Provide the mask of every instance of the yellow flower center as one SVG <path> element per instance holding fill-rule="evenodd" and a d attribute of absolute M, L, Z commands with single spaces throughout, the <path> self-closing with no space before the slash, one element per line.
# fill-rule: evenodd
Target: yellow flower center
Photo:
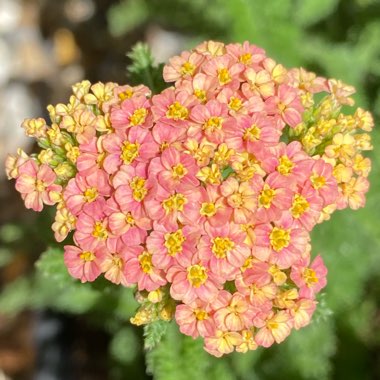
<path fill-rule="evenodd" d="M 212 132 L 216 130 L 220 130 L 222 128 L 223 118 L 221 117 L 212 117 L 208 119 L 203 126 L 203 129 L 207 131 Z"/>
<path fill-rule="evenodd" d="M 290 241 L 290 230 L 282 229 L 284 228 L 273 227 L 269 237 L 272 248 L 277 252 L 281 251 L 282 249 L 287 247 L 289 245 Z"/>
<path fill-rule="evenodd" d="M 216 214 L 216 207 L 214 203 L 210 202 L 205 202 L 201 204 L 200 214 L 203 216 L 210 217 Z"/>
<path fill-rule="evenodd" d="M 235 244 L 230 238 L 226 237 L 217 237 L 211 240 L 213 244 L 212 247 L 212 251 L 217 258 L 221 259 L 225 258 L 230 251 L 234 248 Z"/>
<path fill-rule="evenodd" d="M 236 112 L 240 110 L 242 106 L 242 100 L 236 97 L 231 97 L 229 102 L 228 106 L 231 110 L 236 111 Z"/>
<path fill-rule="evenodd" d="M 121 258 L 114 255 L 112 259 L 112 266 L 116 267 L 120 269 L 123 267 L 123 260 Z"/>
<path fill-rule="evenodd" d="M 130 226 L 134 226 L 135 224 L 135 220 L 131 213 L 129 212 L 128 212 L 125 218 L 126 223 L 130 225 Z"/>
<path fill-rule="evenodd" d="M 145 122 L 148 111 L 146 108 L 138 108 L 140 109 L 136 109 L 129 119 L 131 124 L 134 126 L 137 126 L 142 124 Z"/>
<path fill-rule="evenodd" d="M 123 100 L 131 98 L 133 94 L 133 91 L 130 89 L 129 89 L 125 90 L 125 91 L 118 94 L 119 99 L 123 101 Z"/>
<path fill-rule="evenodd" d="M 252 57 L 251 53 L 246 53 L 242 55 L 239 58 L 239 62 L 243 63 L 243 64 L 247 65 L 251 64 L 252 58 Z"/>
<path fill-rule="evenodd" d="M 37 179 L 35 183 L 35 187 L 38 192 L 44 192 L 46 187 L 43 181 L 39 179 Z"/>
<path fill-rule="evenodd" d="M 91 262 L 92 261 L 96 258 L 93 252 L 88 251 L 84 251 L 79 255 L 80 259 L 81 259 L 87 262 Z"/>
<path fill-rule="evenodd" d="M 184 120 L 188 118 L 189 112 L 187 108 L 177 101 L 176 101 L 168 107 L 168 111 L 166 113 L 167 118 L 175 120 Z"/>
<path fill-rule="evenodd" d="M 98 196 L 98 192 L 96 188 L 95 187 L 91 187 L 91 188 L 86 189 L 84 193 L 84 199 L 87 203 L 91 203 L 91 202 L 95 201 Z"/>
<path fill-rule="evenodd" d="M 183 64 L 182 63 L 181 70 L 181 74 L 184 75 L 188 75 L 192 76 L 194 73 L 196 66 L 191 63 L 188 61 Z"/>
<path fill-rule="evenodd" d="M 313 174 L 310 178 L 312 185 L 314 189 L 319 189 L 325 186 L 326 182 L 326 178 L 322 176 L 318 176 L 317 174 Z"/>
<path fill-rule="evenodd" d="M 247 258 L 244 263 L 242 267 L 241 268 L 241 269 L 243 272 L 248 269 L 253 267 L 253 257 L 251 256 Z"/>
<path fill-rule="evenodd" d="M 241 208 L 244 204 L 243 194 L 237 192 L 228 197 L 229 204 L 234 208 Z"/>
<path fill-rule="evenodd" d="M 102 223 L 100 222 L 96 222 L 93 229 L 92 234 L 94 237 L 100 240 L 104 240 L 107 239 L 108 235 L 108 233 L 106 229 Z"/>
<path fill-rule="evenodd" d="M 170 233 L 166 233 L 164 237 L 165 241 L 164 245 L 167 249 L 168 253 L 170 256 L 174 256 L 182 252 L 183 247 L 182 246 L 186 239 L 184 235 L 183 234 L 182 229 L 180 229 L 175 232 Z"/>
<path fill-rule="evenodd" d="M 274 330 L 278 329 L 279 325 L 280 324 L 274 321 L 268 321 L 266 325 L 268 329 L 273 330 Z"/>
<path fill-rule="evenodd" d="M 206 91 L 204 90 L 198 89 L 194 89 L 194 95 L 203 103 L 205 103 L 207 99 L 206 95 Z"/>
<path fill-rule="evenodd" d="M 282 156 L 281 156 L 279 160 L 279 164 L 277 167 L 277 171 L 281 174 L 286 176 L 290 174 L 295 165 L 286 155 Z"/>
<path fill-rule="evenodd" d="M 169 148 L 170 145 L 169 142 L 165 141 L 163 142 L 162 142 L 159 148 L 159 151 L 162 152 L 168 148 Z"/>
<path fill-rule="evenodd" d="M 204 266 L 196 264 L 191 266 L 187 268 L 187 278 L 190 283 L 194 288 L 198 288 L 205 283 L 208 277 L 206 268 Z"/>
<path fill-rule="evenodd" d="M 171 196 L 162 202 L 162 205 L 167 214 L 176 210 L 182 212 L 184 206 L 187 202 L 187 200 L 183 194 L 178 193 Z"/>
<path fill-rule="evenodd" d="M 198 321 L 202 321 L 208 319 L 209 315 L 208 314 L 205 310 L 201 309 L 195 309 L 194 312 L 195 316 Z"/>
<path fill-rule="evenodd" d="M 278 104 L 278 109 L 279 109 L 281 113 L 283 113 L 287 107 L 284 103 L 280 102 Z"/>
<path fill-rule="evenodd" d="M 220 85 L 224 85 L 229 83 L 232 80 L 229 72 L 227 68 L 220 68 L 222 69 L 218 69 L 218 78 Z"/>
<path fill-rule="evenodd" d="M 297 193 L 294 197 L 293 202 L 291 208 L 291 213 L 294 218 L 298 218 L 302 216 L 310 207 L 310 205 L 308 201 L 302 195 L 298 194 Z"/>
<path fill-rule="evenodd" d="M 172 173 L 173 179 L 177 180 L 181 179 L 187 174 L 188 170 L 180 163 L 172 167 Z"/>
<path fill-rule="evenodd" d="M 106 156 L 106 152 L 103 152 L 99 154 L 98 155 L 96 159 L 96 163 L 97 163 L 99 167 L 102 167 L 104 160 Z"/>
<path fill-rule="evenodd" d="M 150 274 L 153 270 L 152 258 L 152 254 L 147 251 L 143 251 L 138 257 L 139 263 L 141 268 L 144 273 Z"/>
<path fill-rule="evenodd" d="M 257 125 L 253 124 L 251 127 L 247 128 L 245 132 L 244 131 L 243 139 L 246 140 L 253 142 L 259 140 L 259 139 L 261 135 L 261 130 Z"/>
<path fill-rule="evenodd" d="M 303 278 L 307 285 L 308 286 L 310 287 L 311 286 L 319 281 L 315 271 L 314 270 L 310 268 L 306 268 L 303 272 Z"/>
<path fill-rule="evenodd" d="M 270 188 L 269 185 L 265 184 L 263 189 L 260 193 L 259 198 L 259 203 L 261 207 L 268 208 L 270 207 L 275 195 L 275 190 Z"/>
<path fill-rule="evenodd" d="M 125 141 L 123 144 L 122 149 L 121 158 L 125 164 L 131 164 L 139 154 L 139 152 L 140 144 L 136 142 L 137 143 L 130 143 L 129 141 Z"/>
<path fill-rule="evenodd" d="M 133 191 L 133 194 L 132 192 L 133 197 L 136 201 L 141 202 L 144 198 L 146 195 L 148 191 L 145 186 L 146 180 L 141 177 L 137 176 L 130 181 L 130 186 Z"/>

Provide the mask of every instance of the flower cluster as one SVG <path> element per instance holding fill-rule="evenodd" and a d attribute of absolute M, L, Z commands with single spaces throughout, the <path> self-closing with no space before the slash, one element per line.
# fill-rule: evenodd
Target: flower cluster
<path fill-rule="evenodd" d="M 205 350 L 218 357 L 233 351 L 244 352 L 282 342 L 292 331 L 308 324 L 317 304 L 316 295 L 326 284 L 327 270 L 320 256 L 311 261 L 310 233 L 316 224 L 328 219 L 334 210 L 349 207 L 354 209 L 364 206 L 371 161 L 360 153 L 371 148 L 369 132 L 374 125 L 371 115 L 359 107 L 352 116 L 341 113 L 342 105 L 354 105 L 350 96 L 355 89 L 338 81 L 318 77 L 302 69 L 287 69 L 266 56 L 264 50 L 248 43 L 224 45 L 218 42 L 208 41 L 171 59 L 164 69 L 164 80 L 175 84 L 154 96 L 148 87 L 82 82 L 75 85 L 69 103 L 49 107 L 51 126 L 41 119 L 28 119 L 22 124 L 28 136 L 35 137 L 43 150 L 30 157 L 20 150 L 6 162 L 8 178 L 14 178 L 27 208 L 40 212 L 45 205 L 56 205 L 56 216 L 52 227 L 57 241 L 62 241 L 73 231 L 74 245 L 65 245 L 64 259 L 69 273 L 83 282 L 93 281 L 101 274 L 112 283 L 136 287 L 136 298 L 142 305 L 131 322 L 139 325 L 174 318 L 183 334 L 204 339 Z"/>

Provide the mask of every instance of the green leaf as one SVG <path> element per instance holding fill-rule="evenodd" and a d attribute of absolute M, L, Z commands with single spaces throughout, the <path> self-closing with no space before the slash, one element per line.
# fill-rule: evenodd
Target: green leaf
<path fill-rule="evenodd" d="M 127 68 L 128 73 L 129 72 L 132 84 L 138 85 L 139 84 L 144 84 L 150 88 L 154 94 L 160 92 L 164 89 L 171 86 L 165 82 L 162 77 L 163 64 L 157 65 L 154 64 L 154 60 L 149 47 L 147 44 L 139 42 L 133 47 L 131 52 L 126 55 L 133 61 Z"/>
<path fill-rule="evenodd" d="M 166 333 L 161 342 L 153 349 L 146 353 L 147 371 L 153 374 L 155 380 L 182 380 L 197 379 L 218 380 L 223 379 L 230 380 L 224 376 L 216 378 L 212 373 L 218 361 L 211 363 L 211 356 L 204 351 L 203 346 L 203 341 L 200 339 L 193 339 L 180 333 L 176 324 L 172 322 L 168 324 L 168 328 Z M 222 368 L 218 375 L 223 372 Z"/>
<path fill-rule="evenodd" d="M 160 342 L 166 331 L 169 323 L 161 320 L 156 321 L 148 324 L 144 326 L 144 347 L 147 351 L 152 349 Z"/>
<path fill-rule="evenodd" d="M 234 169 L 233 171 L 232 167 L 228 166 L 226 167 L 222 170 L 221 176 L 222 175 L 223 180 L 227 179 L 233 172 L 234 174 Z"/>
<path fill-rule="evenodd" d="M 96 305 L 101 296 L 101 292 L 97 290 L 89 283 L 82 284 L 77 280 L 71 277 L 67 271 L 63 258 L 63 252 L 59 249 L 55 248 L 51 248 L 41 255 L 36 264 L 37 268 L 34 284 L 33 299 L 33 304 L 40 307 L 44 306 L 48 306 L 59 310 L 77 314 L 81 314 L 86 312 Z"/>

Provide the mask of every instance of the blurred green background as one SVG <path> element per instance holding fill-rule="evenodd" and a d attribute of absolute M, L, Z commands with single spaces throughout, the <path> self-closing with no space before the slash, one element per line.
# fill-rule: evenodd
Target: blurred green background
<path fill-rule="evenodd" d="M 377 149 L 380 143 L 380 131 L 375 127 L 373 138 L 371 185 L 366 208 L 355 212 L 350 211 L 336 212 L 330 221 L 318 226 L 313 233 L 313 252 L 322 254 L 329 269 L 328 282 L 311 325 L 291 335 L 282 345 L 246 354 L 234 354 L 219 360 L 212 358 L 201 349 L 201 342 L 182 337 L 171 325 L 159 346 L 145 354 L 143 348 L 142 330 L 127 323 L 136 306 L 130 291 L 102 283 L 80 285 L 66 274 L 60 248 L 55 247 L 49 225 L 51 216 L 47 212 L 37 215 L 24 209 L 11 183 L 2 178 L 0 194 L 0 277 L 2 289 L 0 296 L 0 368 L 10 379 L 115 380 L 153 378 L 159 380 L 187 380 L 199 378 L 210 380 L 322 380 L 327 379 L 380 380 L 380 160 Z M 0 54 L 4 67 L 0 73 L 0 97 L 6 104 L 15 88 L 19 91 L 13 107 L 0 106 L 1 159 L 15 141 L 29 151 L 33 149 L 16 131 L 23 117 L 45 115 L 45 104 L 65 101 L 71 84 L 79 80 L 127 82 L 126 67 L 130 62 L 125 55 L 137 41 L 148 41 L 157 63 L 206 39 L 236 42 L 247 40 L 266 49 L 269 56 L 289 67 L 303 66 L 324 76 L 337 78 L 357 87 L 356 105 L 372 110 L 378 124 L 380 113 L 380 0 L 130 0 L 118 1 L 96 0 L 18 0 L 0 0 Z M 58 326 L 47 339 L 49 323 Z M 50 246 L 49 254 L 39 255 Z"/>

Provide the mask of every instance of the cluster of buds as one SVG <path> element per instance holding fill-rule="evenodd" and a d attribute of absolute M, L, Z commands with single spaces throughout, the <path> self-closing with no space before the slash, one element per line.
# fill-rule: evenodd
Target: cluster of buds
<path fill-rule="evenodd" d="M 49 106 L 51 126 L 42 119 L 26 120 L 23 125 L 27 134 L 35 138 L 43 149 L 36 155 L 27 156 L 22 150 L 7 159 L 8 178 L 14 178 L 27 208 L 40 212 L 44 205 L 56 205 L 56 217 L 52 227 L 57 241 L 61 242 L 72 232 L 75 245 L 64 246 L 64 260 L 70 274 L 83 282 L 94 281 L 100 274 L 113 283 L 136 288 L 136 298 L 142 305 L 130 322 L 138 325 L 174 319 L 184 335 L 203 338 L 205 350 L 218 357 L 233 351 L 244 352 L 282 342 L 292 331 L 308 324 L 316 307 L 316 295 L 326 284 L 327 270 L 320 256 L 311 261 L 310 233 L 316 224 L 328 219 L 333 211 L 349 206 L 354 209 L 364 206 L 370 161 L 360 153 L 371 148 L 369 135 L 357 131 L 370 131 L 373 125 L 371 114 L 358 108 L 353 116 L 341 113 L 342 105 L 352 105 L 353 88 L 340 82 L 319 77 L 302 69 L 287 70 L 266 55 L 263 49 L 248 43 L 224 45 L 218 42 L 208 41 L 171 59 L 164 69 L 164 80 L 175 83 L 159 94 L 152 95 L 148 87 L 82 82 L 75 85 L 68 105 Z"/>

